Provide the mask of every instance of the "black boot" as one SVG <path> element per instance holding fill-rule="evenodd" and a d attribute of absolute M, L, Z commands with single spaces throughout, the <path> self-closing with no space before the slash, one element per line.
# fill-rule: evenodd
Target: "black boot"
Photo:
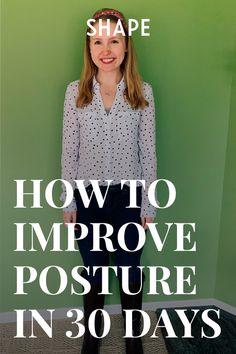
<path fill-rule="evenodd" d="M 124 310 L 133 309 L 137 309 L 141 310 L 142 306 L 142 294 L 143 286 L 140 291 L 137 295 L 128 295 L 123 291 L 121 281 L 119 281 L 120 294 L 122 309 L 122 314 L 124 318 L 124 325 L 126 328 L 125 319 L 125 314 Z M 139 338 L 126 338 L 126 354 L 143 354 L 143 349 L 141 337 Z M 133 335 L 135 336 L 140 335 L 141 331 L 140 332 L 141 320 L 141 312 L 134 311 L 132 319 Z M 135 293 L 139 291 L 140 283 L 129 283 L 129 289 L 131 293 Z"/>
<path fill-rule="evenodd" d="M 97 294 L 101 291 L 101 284 L 91 284 L 91 289 L 89 293 L 83 296 L 84 306 L 84 322 L 85 330 L 82 349 L 80 354 L 99 354 L 99 338 L 93 337 L 88 328 L 88 322 L 90 314 L 96 309 L 103 309 L 104 305 L 104 300 L 105 296 L 101 294 Z M 96 313 L 95 326 L 95 330 L 98 335 L 101 329 L 102 318 L 101 312 Z"/>

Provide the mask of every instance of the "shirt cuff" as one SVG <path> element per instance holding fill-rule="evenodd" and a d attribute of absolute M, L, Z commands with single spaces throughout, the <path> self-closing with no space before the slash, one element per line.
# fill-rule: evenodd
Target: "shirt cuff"
<path fill-rule="evenodd" d="M 70 211 L 77 211 L 77 208 L 75 198 L 73 198 L 71 203 L 66 207 L 63 208 L 63 211 L 67 212 Z M 63 192 L 60 197 L 60 200 L 64 202 L 65 200 L 65 193 Z"/>
<path fill-rule="evenodd" d="M 141 209 L 140 216 L 143 217 L 154 217 L 155 219 L 156 213 L 157 208 L 150 203 L 147 195 L 145 190 L 142 190 L 142 198 Z M 157 200 L 157 204 L 159 205 L 159 203 Z"/>

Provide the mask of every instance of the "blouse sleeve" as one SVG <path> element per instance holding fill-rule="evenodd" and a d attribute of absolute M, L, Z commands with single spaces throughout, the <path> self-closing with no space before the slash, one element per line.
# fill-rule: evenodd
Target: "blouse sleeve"
<path fill-rule="evenodd" d="M 74 180 L 76 179 L 78 165 L 79 153 L 79 126 L 77 110 L 76 105 L 76 99 L 78 92 L 78 81 L 74 81 L 68 85 L 66 90 L 64 102 L 63 121 L 62 147 L 61 162 L 61 178 L 69 182 L 73 188 L 73 191 L 75 188 L 75 184 Z M 72 201 L 67 207 L 63 208 L 64 211 L 69 211 L 76 210 L 76 205 L 74 197 Z M 65 201 L 66 193 L 65 187 L 62 182 L 62 193 L 60 197 L 60 201 Z"/>
<path fill-rule="evenodd" d="M 141 110 L 141 117 L 139 127 L 139 137 L 138 141 L 139 149 L 139 156 L 141 165 L 142 173 L 142 179 L 145 180 L 145 189 L 142 190 L 142 195 L 141 216 L 145 217 L 155 217 L 156 213 L 156 208 L 149 202 L 148 195 L 148 189 L 151 183 L 157 179 L 157 162 L 156 151 L 155 134 L 156 130 L 155 121 L 155 109 L 153 93 L 152 87 L 148 84 L 144 82 L 144 95 L 149 104 L 148 106 Z"/>

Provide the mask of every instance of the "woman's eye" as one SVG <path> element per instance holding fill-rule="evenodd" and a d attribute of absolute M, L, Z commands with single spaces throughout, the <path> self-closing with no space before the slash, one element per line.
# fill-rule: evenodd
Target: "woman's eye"
<path fill-rule="evenodd" d="M 119 43 L 118 40 L 112 40 L 112 43 Z"/>
<path fill-rule="evenodd" d="M 95 45 L 98 44 L 102 43 L 100 42 L 102 41 L 98 41 L 98 40 L 94 42 Z"/>

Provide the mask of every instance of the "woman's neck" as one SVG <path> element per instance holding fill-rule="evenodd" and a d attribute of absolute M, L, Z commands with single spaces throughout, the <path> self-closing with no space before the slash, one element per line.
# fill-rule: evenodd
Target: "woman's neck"
<path fill-rule="evenodd" d="M 102 85 L 106 86 L 110 86 L 117 85 L 120 81 L 122 78 L 122 74 L 119 69 L 119 71 L 111 72 L 98 71 L 97 75 L 96 76 L 97 81 Z"/>

